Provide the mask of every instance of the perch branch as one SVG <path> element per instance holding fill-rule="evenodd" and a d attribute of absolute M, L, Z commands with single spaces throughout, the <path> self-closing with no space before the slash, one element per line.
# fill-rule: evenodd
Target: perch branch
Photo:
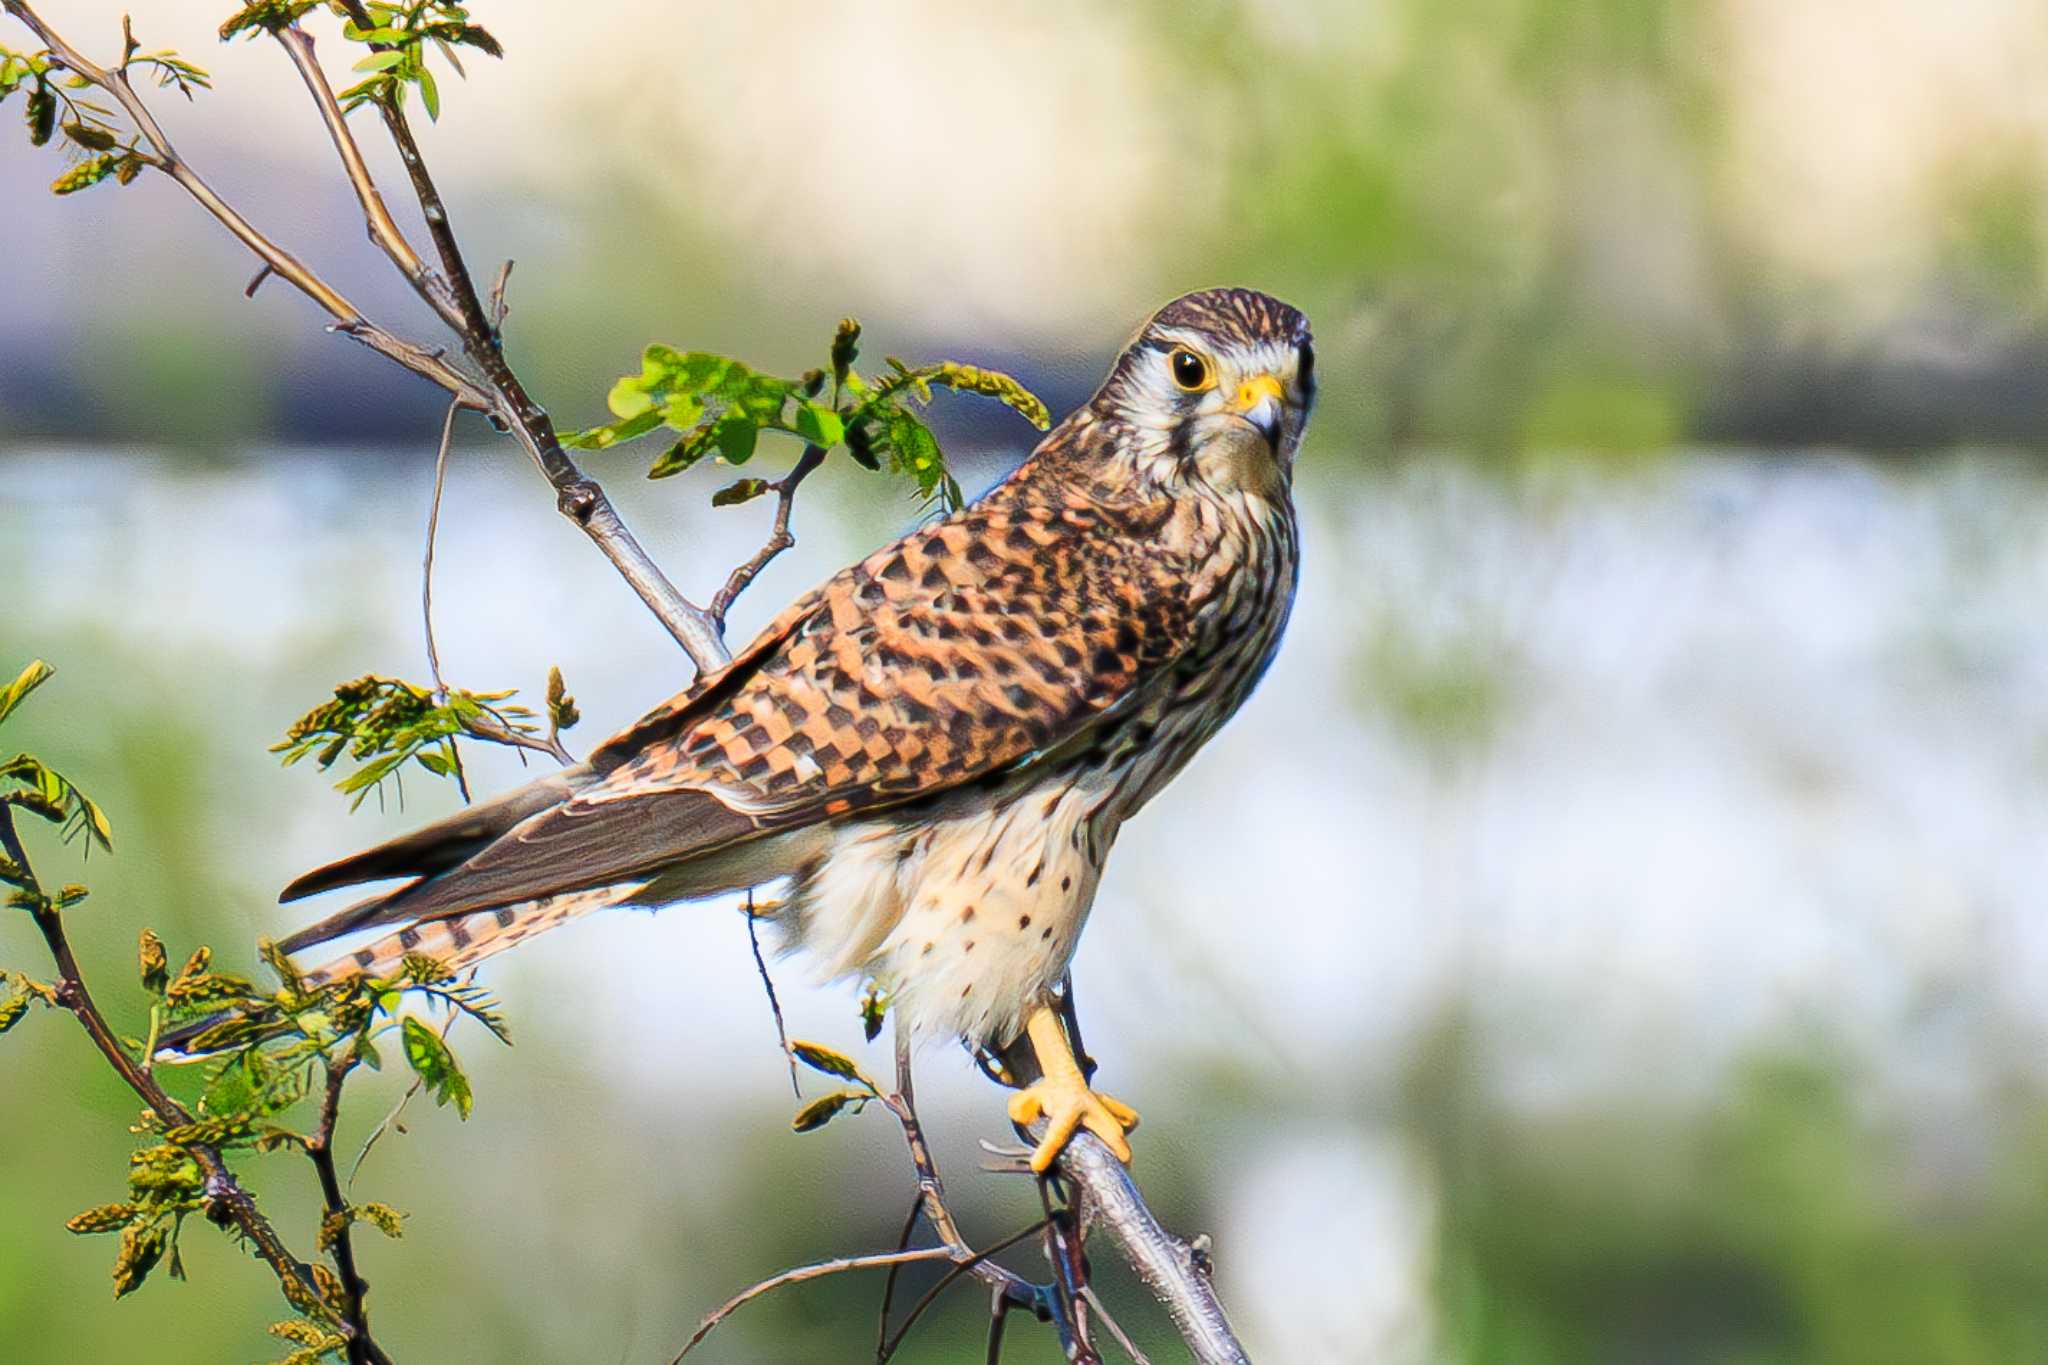
<path fill-rule="evenodd" d="M 1098 1137 L 1084 1131 L 1071 1140 L 1056 1165 L 1062 1176 L 1084 1192 L 1095 1223 L 1107 1228 L 1138 1277 L 1164 1306 L 1199 1365 L 1249 1365 L 1249 1357 L 1235 1337 L 1212 1284 L 1207 1256 L 1196 1246 L 1169 1233 L 1157 1222 L 1127 1169 Z"/>
<path fill-rule="evenodd" d="M 75 1017 L 101 1055 L 142 1102 L 168 1127 L 193 1123 L 192 1115 L 163 1089 L 149 1068 L 132 1057 L 119 1041 L 91 995 L 70 944 L 60 912 L 42 900 L 29 911 L 58 970 L 57 1000 Z M 318 1304 L 324 1301 L 309 1266 L 294 1256 L 244 1187 L 240 1185 L 217 1146 L 197 1142 L 187 1148 L 200 1169 L 208 1197 L 270 1267 L 291 1300 Z M 352 1365 L 359 1360 L 366 1365 L 390 1365 L 389 1359 L 373 1341 L 360 1317 L 353 1315 L 337 1327 L 350 1344 Z M 32 886 L 37 885 L 30 862 L 14 825 L 12 807 L 0 805 L 0 850 L 19 867 Z"/>

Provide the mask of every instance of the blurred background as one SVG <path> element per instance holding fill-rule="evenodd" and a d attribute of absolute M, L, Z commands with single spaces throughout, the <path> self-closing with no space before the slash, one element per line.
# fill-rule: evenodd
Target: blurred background
<path fill-rule="evenodd" d="M 1075 972 L 1104 1085 L 1144 1111 L 1137 1173 L 1170 1226 L 1213 1234 L 1220 1287 L 1260 1361 L 1919 1365 L 2048 1361 L 2048 625 L 2048 12 L 2027 0 L 1368 0 L 694 5 L 478 5 L 509 58 L 472 59 L 425 144 L 478 274 L 513 257 L 509 353 L 564 425 L 587 424 L 648 340 L 724 351 L 788 373 L 816 365 L 839 315 L 863 319 L 872 356 L 955 357 L 1011 369 L 1062 410 L 1083 398 L 1137 320 L 1183 289 L 1242 282 L 1300 304 L 1316 324 L 1324 396 L 1299 473 L 1307 565 L 1288 646 L 1241 718 L 1122 837 Z M 9 130 L 0 140 L 0 672 L 42 655 L 62 670 L 7 729 L 108 807 L 118 856 L 38 845 L 46 878 L 94 883 L 75 928 L 90 971 L 127 1027 L 136 928 L 246 964 L 249 945 L 312 914 L 271 903 L 288 876 L 451 806 L 423 781 L 353 816 L 313 769 L 279 770 L 265 746 L 338 680 L 368 671 L 423 677 L 417 570 L 441 402 L 433 390 L 322 331 L 309 304 L 274 282 L 245 300 L 251 260 L 167 181 L 48 197 L 62 161 Z M 490 964 L 519 1046 L 454 1032 L 480 1096 L 471 1123 L 419 1104 L 356 1187 L 413 1212 L 406 1241 L 365 1249 L 380 1337 L 407 1360 L 666 1361 L 710 1305 L 788 1263 L 890 1244 L 912 1189 L 896 1130 L 878 1113 L 800 1137 L 739 914 L 721 904 L 589 921 Z M 271 1281 L 218 1237 L 187 1238 L 191 1279 L 108 1304 L 109 1244 L 64 1233 L 65 1216 L 121 1194 L 131 1104 L 67 1020 L 36 1014 L 0 1045 L 0 1357 L 28 1362 L 263 1359 Z M 537 693 L 559 663 L 586 713 L 579 749 L 688 681 L 686 664 L 507 444 L 469 424 L 453 455 L 437 572 L 438 636 L 451 683 Z M 214 71 L 215 94 L 152 100 L 186 155 L 253 219 L 385 320 L 431 332 L 373 248 L 286 61 L 267 43 L 215 44 L 226 3 L 161 0 L 138 30 Z M 712 472 L 652 485 L 635 447 L 588 460 L 677 583 L 701 595 L 760 540 L 768 509 L 711 510 Z M 896 487 L 829 467 L 799 504 L 799 542 L 740 603 L 734 634 L 919 515 Z M 976 1139 L 1005 1137 L 998 1094 L 948 1047 L 923 1055 L 923 1103 L 972 1236 L 986 1243 L 1036 1216 L 1029 1188 L 975 1173 Z M 880 1283 L 848 1275 L 747 1307 L 702 1352 L 726 1363 L 861 1360 Z M 971 489 L 1019 460 L 1031 434 L 1001 411 L 942 401 L 934 419 Z M 853 995 L 776 970 L 791 1029 L 863 1056 Z M 971 1291 L 934 1318 L 904 1360 L 980 1360 L 981 1302 Z M 1108 1300 L 1157 1361 L 1181 1358 L 1158 1313 L 1099 1250 Z M 116 5 L 44 0 L 42 13 L 93 54 L 117 50 Z M 307 1173 L 274 1156 L 249 1178 L 308 1242 Z M 360 1140 L 402 1084 L 363 1077 L 343 1141 Z M 43 969 L 29 926 L 0 921 L 0 963 Z M 1008 1360 L 1056 1360 L 1051 1336 L 1016 1325 Z M 512 755 L 472 752 L 482 786 L 519 780 Z M 404 178 L 368 137 L 394 207 Z"/>

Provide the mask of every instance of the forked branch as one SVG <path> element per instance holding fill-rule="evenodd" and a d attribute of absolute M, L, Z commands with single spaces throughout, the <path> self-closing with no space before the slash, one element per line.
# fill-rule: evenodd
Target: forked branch
<path fill-rule="evenodd" d="M 28 910 L 56 966 L 56 1002 L 72 1014 L 109 1065 L 166 1128 L 193 1125 L 194 1115 L 164 1090 L 146 1063 L 131 1056 L 95 1003 L 68 939 L 61 914 L 41 898 Z M 293 1254 L 227 1165 L 218 1146 L 197 1141 L 186 1147 L 202 1173 L 210 1216 L 234 1227 L 271 1269 L 289 1301 L 307 1311 L 318 1311 L 325 1300 L 311 1267 Z M 369 1335 L 358 1292 L 334 1328 L 346 1339 L 350 1365 L 391 1365 L 389 1358 Z M 13 807 L 0 803 L 0 850 L 34 887 L 33 867 L 13 823 Z"/>

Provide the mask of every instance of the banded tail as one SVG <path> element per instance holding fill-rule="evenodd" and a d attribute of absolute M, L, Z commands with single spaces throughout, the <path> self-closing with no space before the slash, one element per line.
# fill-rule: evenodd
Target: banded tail
<path fill-rule="evenodd" d="M 310 990 L 355 977 L 393 978 L 401 974 L 407 956 L 428 956 L 450 973 L 464 971 L 538 933 L 544 932 L 588 913 L 624 903 L 646 888 L 646 881 L 634 881 L 558 895 L 507 906 L 409 925 L 304 972 L 300 981 Z M 201 1060 L 228 1049 L 194 1042 L 234 1016 L 221 1012 L 169 1031 L 161 1039 L 154 1059 L 168 1064 Z M 231 1046 L 238 1048 L 253 1040 L 248 1032 L 240 1032 Z"/>

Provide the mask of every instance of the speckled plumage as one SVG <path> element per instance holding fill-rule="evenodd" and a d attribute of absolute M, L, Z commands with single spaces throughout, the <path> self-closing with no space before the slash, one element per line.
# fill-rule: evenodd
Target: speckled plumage
<path fill-rule="evenodd" d="M 729 664 L 600 746 L 586 764 L 300 880 L 286 896 L 402 873 L 417 880 L 294 935 L 292 949 L 375 924 L 406 927 L 316 972 L 316 979 L 379 967 L 412 950 L 461 966 L 592 907 L 661 903 L 790 876 L 783 927 L 826 975 L 875 976 L 915 1029 L 1003 1043 L 1067 965 L 1118 829 L 1240 705 L 1274 654 L 1293 594 L 1298 557 L 1290 472 L 1313 391 L 1307 323 L 1294 309 L 1253 291 L 1217 289 L 1169 303 L 1134 338 L 1093 400 L 1058 426 L 1018 470 L 973 505 L 878 550 L 793 603 Z M 1179 350 L 1196 350 L 1212 368 L 1209 390 L 1183 391 L 1169 370 Z"/>

